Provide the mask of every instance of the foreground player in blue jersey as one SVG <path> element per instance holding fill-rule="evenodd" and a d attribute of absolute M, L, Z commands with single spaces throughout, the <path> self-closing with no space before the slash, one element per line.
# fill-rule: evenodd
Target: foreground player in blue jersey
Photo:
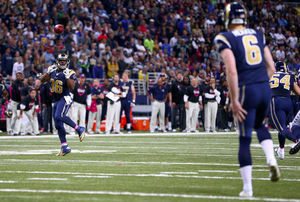
<path fill-rule="evenodd" d="M 290 139 L 292 134 L 289 134 L 289 131 L 286 125 L 287 123 L 287 118 L 293 107 L 290 95 L 291 91 L 294 91 L 298 95 L 300 95 L 300 89 L 295 81 L 294 76 L 289 73 L 285 63 L 279 60 L 275 65 L 277 71 L 273 75 L 270 80 L 270 86 L 272 90 L 272 97 L 270 107 L 270 113 L 271 119 L 274 125 L 278 131 L 279 147 L 276 151 L 277 154 L 280 159 L 284 159 L 284 150 L 286 135 Z"/>
<path fill-rule="evenodd" d="M 228 32 L 224 32 L 217 35 L 214 41 L 222 58 L 226 68 L 226 72 L 230 94 L 232 111 L 239 127 L 239 149 L 238 156 L 240 167 L 240 171 L 243 182 L 243 190 L 238 194 L 242 197 L 253 197 L 252 180 L 252 161 L 250 151 L 250 146 L 253 127 L 256 130 L 258 139 L 265 154 L 270 171 L 270 177 L 271 181 L 279 181 L 280 173 L 274 153 L 272 139 L 267 127 L 263 123 L 266 116 L 271 96 L 271 92 L 269 84 L 269 79 L 275 71 L 274 64 L 270 51 L 266 44 L 264 36 L 261 32 L 246 27 L 247 12 L 242 4 L 235 2 L 227 5 L 225 11 L 225 27 L 228 28 Z"/>
<path fill-rule="evenodd" d="M 68 55 L 63 53 L 58 54 L 57 63 L 49 67 L 47 73 L 41 76 L 41 82 L 51 82 L 51 91 L 53 95 L 54 102 L 53 115 L 55 126 L 58 132 L 59 137 L 61 144 L 61 149 L 57 156 L 63 156 L 71 152 L 71 150 L 67 143 L 66 136 L 66 132 L 63 124 L 65 123 L 76 130 L 79 136 L 80 141 L 83 141 L 85 134 L 85 128 L 74 123 L 67 115 L 68 110 L 69 110 L 72 103 L 72 97 L 70 93 L 71 90 L 74 89 L 76 78 L 75 71 L 68 69 L 69 62 Z"/>

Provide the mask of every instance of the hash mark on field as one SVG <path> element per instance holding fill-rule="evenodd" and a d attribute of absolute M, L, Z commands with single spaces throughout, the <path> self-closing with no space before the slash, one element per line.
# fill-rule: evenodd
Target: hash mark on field
<path fill-rule="evenodd" d="M 27 189 L 0 189 L 0 192 L 8 192 L 13 193 L 11 192 L 20 193 L 47 193 L 66 194 L 70 194 L 83 195 L 81 194 L 90 195 L 101 195 L 122 196 L 129 196 L 150 197 L 155 197 L 182 198 L 204 199 L 213 199 L 234 200 L 241 200 L 262 201 L 269 201 L 274 202 L 272 201 L 285 202 L 299 202 L 299 199 L 273 198 L 256 197 L 248 198 L 244 198 L 233 196 L 204 195 L 196 194 L 183 194 L 161 193 L 154 193 L 132 192 L 123 192 L 109 191 L 105 191 L 75 190 L 49 190 Z"/>
<path fill-rule="evenodd" d="M 81 178 L 112 178 L 112 176 L 103 176 L 105 175 L 97 176 L 99 175 L 93 176 L 79 175 L 74 177 Z"/>
<path fill-rule="evenodd" d="M 27 178 L 27 180 L 34 180 L 49 181 L 66 181 L 69 179 L 65 178 Z"/>
<path fill-rule="evenodd" d="M 57 153 L 58 150 L 49 149 L 47 150 L 33 150 L 15 151 L 0 151 L 0 156 L 3 155 L 35 155 L 52 154 Z M 115 150 L 72 150 L 72 153 L 82 153 L 86 154 L 95 153 L 111 153 L 118 152 Z"/>
<path fill-rule="evenodd" d="M 0 180 L 0 184 L 3 184 L 1 183 L 5 184 L 8 183 L 6 184 L 11 184 L 16 183 L 19 181 L 5 180 Z"/>

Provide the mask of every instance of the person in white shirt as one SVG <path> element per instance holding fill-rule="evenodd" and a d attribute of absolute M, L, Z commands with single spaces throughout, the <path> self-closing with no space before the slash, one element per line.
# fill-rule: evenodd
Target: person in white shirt
<path fill-rule="evenodd" d="M 276 56 L 277 60 L 282 61 L 286 60 L 285 59 L 285 52 L 284 47 L 282 44 L 278 50 L 277 50 L 275 54 L 276 54 Z"/>
<path fill-rule="evenodd" d="M 278 28 L 278 30 L 275 34 L 275 36 L 274 34 L 277 45 L 284 45 L 285 41 L 286 41 L 286 37 L 282 34 L 282 32 L 281 28 Z"/>
<path fill-rule="evenodd" d="M 14 63 L 13 68 L 12 75 L 12 79 L 15 80 L 16 78 L 16 73 L 18 72 L 22 72 L 23 74 L 24 70 L 24 67 L 23 60 L 21 56 L 20 56 L 16 59 L 18 60 Z"/>
<path fill-rule="evenodd" d="M 292 32 L 288 32 L 289 38 L 288 36 L 287 43 L 291 49 L 292 47 L 293 49 L 297 47 L 298 41 L 298 39 L 294 31 L 291 33 Z"/>
<path fill-rule="evenodd" d="M 216 22 L 212 14 L 210 15 L 209 16 L 205 21 L 205 26 L 204 24 L 206 30 L 207 29 L 209 28 L 207 27 L 213 26 L 217 23 Z"/>

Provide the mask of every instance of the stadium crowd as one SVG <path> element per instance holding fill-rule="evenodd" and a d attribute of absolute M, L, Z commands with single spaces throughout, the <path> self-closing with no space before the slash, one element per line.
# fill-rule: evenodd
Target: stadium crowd
<path fill-rule="evenodd" d="M 3 110 L 7 104 L 8 99 L 20 94 L 14 101 L 20 102 L 35 89 L 38 98 L 35 110 L 40 118 L 39 128 L 43 131 L 51 131 L 45 126 L 50 119 L 51 111 L 45 110 L 46 106 L 51 106 L 48 92 L 42 91 L 48 88 L 50 84 L 40 84 L 39 75 L 46 72 L 49 66 L 55 63 L 57 54 L 62 51 L 67 52 L 70 58 L 70 68 L 76 71 L 79 80 L 84 78 L 105 79 L 104 86 L 109 86 L 109 79 L 117 74 L 122 75 L 125 70 L 129 72 L 131 78 L 150 83 L 149 73 L 157 73 L 154 88 L 160 85 L 168 85 L 165 90 L 169 92 L 162 98 L 157 95 L 156 89 L 149 89 L 149 96 L 152 101 L 167 102 L 166 106 L 155 108 L 155 112 L 166 115 L 161 118 L 160 125 L 166 124 L 168 130 L 177 129 L 191 131 L 195 131 L 197 120 L 188 119 L 190 113 L 191 118 L 200 113 L 199 126 L 203 125 L 206 131 L 215 131 L 216 127 L 212 123 L 217 122 L 217 128 L 230 130 L 232 119 L 229 110 L 228 92 L 224 72 L 224 66 L 213 44 L 214 36 L 224 29 L 223 17 L 225 1 L 156 0 L 143 1 L 139 0 L 109 1 L 72 1 L 68 0 L 56 1 L 43 0 L 27 1 L 0 1 L 0 33 L 1 81 L 7 89 L 18 89 L 19 93 L 10 90 L 10 95 L 1 95 Z M 263 32 L 273 55 L 274 60 L 284 60 L 288 65 L 290 71 L 297 72 L 300 66 L 299 46 L 298 39 L 300 35 L 300 18 L 296 11 L 293 7 L 278 1 L 243 1 L 249 11 L 248 24 Z M 183 93 L 182 88 L 199 88 L 199 100 L 183 97 L 188 93 Z M 54 33 L 53 28 L 55 24 L 63 24 L 65 28 L 64 32 L 59 35 Z M 150 131 L 152 132 L 157 120 L 152 113 Z M 194 109 L 191 104 L 186 102 L 198 103 Z M 102 109 L 102 119 L 105 114 Z"/>

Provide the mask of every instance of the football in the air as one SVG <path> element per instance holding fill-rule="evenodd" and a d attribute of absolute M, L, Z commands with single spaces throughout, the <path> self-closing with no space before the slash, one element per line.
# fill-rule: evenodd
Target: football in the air
<path fill-rule="evenodd" d="M 60 34 L 63 33 L 64 29 L 64 26 L 61 24 L 57 24 L 56 26 L 55 24 L 54 31 L 56 34 Z"/>

